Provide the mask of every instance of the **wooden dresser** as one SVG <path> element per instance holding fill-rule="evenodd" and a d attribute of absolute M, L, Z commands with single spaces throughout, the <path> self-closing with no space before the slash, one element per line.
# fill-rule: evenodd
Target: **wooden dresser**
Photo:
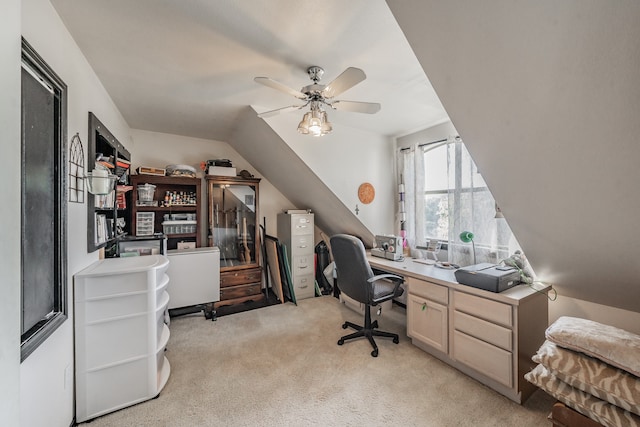
<path fill-rule="evenodd" d="M 235 304 L 251 300 L 258 300 L 264 297 L 261 291 L 261 281 L 262 273 L 261 266 L 243 269 L 234 269 L 220 272 L 220 301 L 215 303 L 216 306 Z"/>
<path fill-rule="evenodd" d="M 258 211 L 259 201 L 259 179 L 246 179 L 234 176 L 219 176 L 207 175 L 208 215 L 209 246 L 218 247 L 220 252 L 220 300 L 214 303 L 214 308 L 222 306 L 265 299 L 262 290 L 262 271 L 259 258 L 260 256 Z"/>

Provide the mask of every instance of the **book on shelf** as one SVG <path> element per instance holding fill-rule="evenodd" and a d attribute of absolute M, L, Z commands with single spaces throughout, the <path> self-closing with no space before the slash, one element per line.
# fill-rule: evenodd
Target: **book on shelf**
<path fill-rule="evenodd" d="M 115 167 L 116 165 L 115 171 L 116 175 L 120 177 L 121 176 L 129 170 L 131 165 L 131 162 L 125 159 L 121 158 L 117 158 Z"/>
<path fill-rule="evenodd" d="M 95 244 L 102 244 L 108 240 L 108 228 L 106 216 L 107 215 L 95 213 Z"/>
<path fill-rule="evenodd" d="M 115 197 L 114 191 L 112 191 L 108 194 L 104 195 L 96 195 L 95 198 L 95 206 L 96 208 L 105 209 L 111 209 L 114 207 Z"/>

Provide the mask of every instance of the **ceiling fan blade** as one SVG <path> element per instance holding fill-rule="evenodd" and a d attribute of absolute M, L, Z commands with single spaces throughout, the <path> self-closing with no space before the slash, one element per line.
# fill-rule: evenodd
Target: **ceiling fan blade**
<path fill-rule="evenodd" d="M 372 114 L 377 113 L 381 109 L 381 105 L 378 103 L 374 103 L 351 101 L 334 101 L 331 105 L 333 109 L 352 112 Z"/>
<path fill-rule="evenodd" d="M 284 107 L 277 109 L 268 111 L 258 114 L 259 119 L 260 118 L 265 118 L 272 117 L 276 115 L 294 110 L 303 108 L 305 106 L 303 105 L 293 105 L 291 106 Z"/>
<path fill-rule="evenodd" d="M 254 80 L 256 82 L 264 85 L 284 92 L 294 96 L 295 97 L 301 99 L 306 99 L 306 95 L 299 91 L 291 88 L 285 85 L 270 78 L 266 77 L 255 77 Z"/>
<path fill-rule="evenodd" d="M 340 94 L 366 79 L 364 71 L 358 68 L 350 67 L 325 87 L 323 94 L 325 98 L 332 98 Z"/>

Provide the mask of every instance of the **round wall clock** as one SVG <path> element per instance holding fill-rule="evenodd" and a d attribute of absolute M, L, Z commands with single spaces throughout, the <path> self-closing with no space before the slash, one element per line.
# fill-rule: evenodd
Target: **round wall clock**
<path fill-rule="evenodd" d="M 362 203 L 367 204 L 371 203 L 374 199 L 375 195 L 375 190 L 372 184 L 368 183 L 364 183 L 359 186 L 358 191 L 358 195 L 359 199 Z"/>

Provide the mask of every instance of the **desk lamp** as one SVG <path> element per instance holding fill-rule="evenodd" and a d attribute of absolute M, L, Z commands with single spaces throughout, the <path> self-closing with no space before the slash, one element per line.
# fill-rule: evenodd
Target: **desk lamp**
<path fill-rule="evenodd" d="M 471 242 L 472 244 L 473 250 L 474 264 L 476 264 L 476 255 L 474 239 L 474 235 L 472 232 L 468 231 L 462 231 L 459 236 L 461 241 L 467 243 Z"/>

